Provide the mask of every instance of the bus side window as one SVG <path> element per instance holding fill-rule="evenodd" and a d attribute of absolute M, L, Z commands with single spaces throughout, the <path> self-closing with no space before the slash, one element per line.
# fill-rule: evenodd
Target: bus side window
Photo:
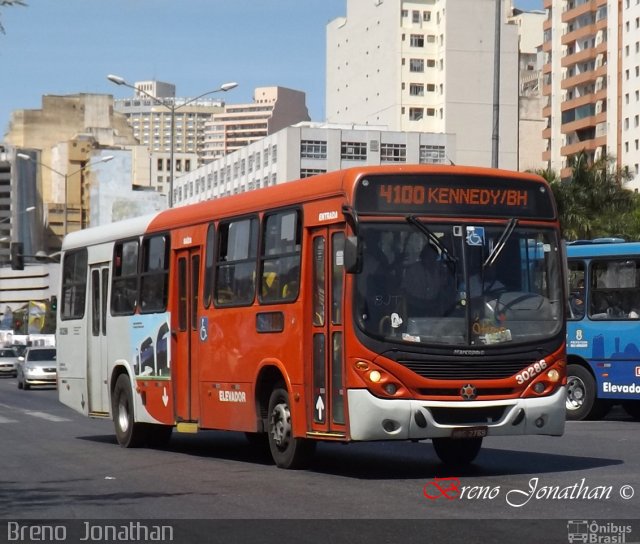
<path fill-rule="evenodd" d="M 138 240 L 131 240 L 123 242 L 116 243 L 114 250 L 112 283 L 111 296 L 111 311 L 113 315 L 132 315 L 135 311 L 138 298 L 138 254 L 139 244 Z"/>
<path fill-rule="evenodd" d="M 249 305 L 253 302 L 255 294 L 257 249 L 258 243 L 258 222 L 256 218 L 245 218 L 221 224 L 218 230 L 218 257 L 216 268 L 215 303 L 219 306 L 227 306 Z"/>
<path fill-rule="evenodd" d="M 141 313 L 161 312 L 166 310 L 168 285 L 169 241 L 165 235 L 157 235 L 143 240 L 142 257 L 140 281 L 141 282 L 140 289 Z"/>
<path fill-rule="evenodd" d="M 636 319 L 640 317 L 640 274 L 640 261 L 628 259 L 620 260 L 605 260 L 593 262 L 592 271 L 592 290 L 591 317 L 595 319 L 610 319 L 615 320 Z"/>
<path fill-rule="evenodd" d="M 215 225 L 212 223 L 208 226 L 206 242 L 205 265 L 203 292 L 203 303 L 205 308 L 209 308 L 213 298 L 214 272 L 215 250 Z"/>
<path fill-rule="evenodd" d="M 261 264 L 260 303 L 275 303 L 294 300 L 298 297 L 299 285 L 301 248 L 301 228 L 300 215 L 296 209 L 267 215 L 264 220 Z"/>
<path fill-rule="evenodd" d="M 87 269 L 88 257 L 86 249 L 65 253 L 62 269 L 61 312 L 61 320 L 74 319 L 79 319 L 84 317 L 86 292 L 87 288 Z"/>
<path fill-rule="evenodd" d="M 569 261 L 569 319 L 580 319 L 584 316 L 586 303 L 585 294 L 585 267 L 583 261 Z"/>

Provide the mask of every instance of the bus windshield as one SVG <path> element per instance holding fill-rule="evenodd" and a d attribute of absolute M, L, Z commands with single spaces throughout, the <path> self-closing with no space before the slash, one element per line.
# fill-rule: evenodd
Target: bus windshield
<path fill-rule="evenodd" d="M 552 229 L 524 226 L 514 220 L 500 223 L 444 223 L 409 217 L 406 222 L 361 223 L 359 232 L 363 246 L 363 271 L 356 276 L 355 307 L 358 326 L 369 336 L 394 342 L 429 345 L 480 346 L 495 344 L 534 342 L 560 332 L 562 325 L 564 308 L 561 279 L 561 254 L 557 237 Z"/>

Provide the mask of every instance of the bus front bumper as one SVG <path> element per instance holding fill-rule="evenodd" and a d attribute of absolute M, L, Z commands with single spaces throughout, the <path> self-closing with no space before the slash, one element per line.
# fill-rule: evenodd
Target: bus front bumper
<path fill-rule="evenodd" d="M 560 387 L 553 395 L 539 398 L 509 399 L 494 401 L 469 401 L 449 402 L 378 398 L 365 389 L 348 389 L 349 419 L 351 440 L 358 441 L 381 440 L 418 440 L 440 437 L 463 436 L 466 428 L 472 436 L 481 436 L 486 432 L 486 436 L 541 435 L 561 436 L 564 431 L 566 412 L 566 387 Z"/>

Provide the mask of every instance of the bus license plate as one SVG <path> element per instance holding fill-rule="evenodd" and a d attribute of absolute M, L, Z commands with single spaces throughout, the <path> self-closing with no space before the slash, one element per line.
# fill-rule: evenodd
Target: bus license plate
<path fill-rule="evenodd" d="M 452 430 L 451 438 L 456 439 L 481 438 L 487 436 L 488 431 L 488 427 L 484 426 L 475 427 L 457 428 Z"/>

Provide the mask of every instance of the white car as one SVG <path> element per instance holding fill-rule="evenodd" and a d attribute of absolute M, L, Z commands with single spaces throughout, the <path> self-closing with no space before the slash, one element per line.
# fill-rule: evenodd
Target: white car
<path fill-rule="evenodd" d="M 0 348 L 0 376 L 6 376 L 17 377 L 17 367 L 19 355 L 13 348 Z"/>
<path fill-rule="evenodd" d="M 27 390 L 34 385 L 57 385 L 57 373 L 56 348 L 52 347 L 30 347 L 20 359 L 17 368 L 18 388 Z"/>

